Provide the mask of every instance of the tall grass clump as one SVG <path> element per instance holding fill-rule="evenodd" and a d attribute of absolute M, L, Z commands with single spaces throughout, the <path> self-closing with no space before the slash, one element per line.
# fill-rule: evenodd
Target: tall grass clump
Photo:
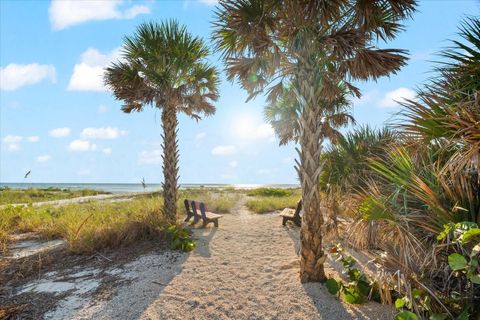
<path fill-rule="evenodd" d="M 65 199 L 102 194 L 108 194 L 108 192 L 88 189 L 75 190 L 55 188 L 40 188 L 20 189 L 0 188 L 0 205 L 11 204 L 29 203 Z"/>
<path fill-rule="evenodd" d="M 300 189 L 285 189 L 263 188 L 259 188 L 250 191 L 246 194 L 250 197 L 249 198 L 246 203 L 248 209 L 256 213 L 265 213 L 283 209 L 286 208 L 296 208 L 297 204 L 301 197 Z"/>
<path fill-rule="evenodd" d="M 192 200 L 205 203 L 207 211 L 218 213 L 229 213 L 239 198 L 240 194 L 236 192 L 231 192 L 228 190 L 208 188 L 194 188 L 190 189 L 180 190 L 179 199 L 177 203 L 177 212 L 179 212 L 179 215 L 185 214 L 184 199 Z"/>
<path fill-rule="evenodd" d="M 158 198 L 141 198 L 119 202 L 93 202 L 78 204 L 71 204 L 55 207 L 43 207 L 21 206 L 15 207 L 9 206 L 0 210 L 0 235 L 2 235 L 2 246 L 5 248 L 8 235 L 24 232 L 34 232 L 46 238 L 65 238 L 69 250 L 76 253 L 86 253 L 105 248 L 114 248 L 130 244 L 135 241 L 145 239 L 160 238 L 162 233 L 160 229 L 166 226 L 165 218 L 161 212 L 162 200 Z"/>

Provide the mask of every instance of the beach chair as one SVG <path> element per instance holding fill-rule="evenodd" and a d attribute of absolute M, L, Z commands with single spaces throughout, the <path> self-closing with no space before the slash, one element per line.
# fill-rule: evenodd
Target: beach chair
<path fill-rule="evenodd" d="M 282 225 L 285 226 L 287 221 L 291 221 L 296 225 L 300 227 L 302 218 L 300 214 L 302 209 L 302 204 L 301 199 L 297 204 L 297 206 L 295 210 L 294 210 L 290 208 L 286 208 L 279 214 L 282 218 Z"/>
<path fill-rule="evenodd" d="M 199 204 L 201 214 L 199 216 L 197 209 L 196 202 L 192 200 L 191 204 L 192 210 L 195 216 L 195 218 L 194 222 L 198 221 L 198 219 L 202 219 L 203 223 L 203 227 L 206 227 L 208 223 L 213 222 L 215 227 L 218 227 L 218 219 L 219 219 L 224 216 L 221 215 L 209 212 L 206 211 L 204 202 Z"/>
<path fill-rule="evenodd" d="M 196 222 L 197 219 L 195 219 L 195 213 L 191 210 L 190 206 L 189 201 L 188 199 L 185 199 L 184 202 L 185 207 L 187 216 L 185 220 L 183 221 L 188 222 L 192 217 L 194 218 L 194 222 Z"/>

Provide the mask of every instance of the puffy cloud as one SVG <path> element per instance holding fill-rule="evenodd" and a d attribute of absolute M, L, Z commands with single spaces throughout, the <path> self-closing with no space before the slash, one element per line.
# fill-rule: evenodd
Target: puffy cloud
<path fill-rule="evenodd" d="M 30 142 L 35 143 L 33 142 L 38 142 L 40 139 L 40 137 L 38 136 L 29 136 L 31 137 L 27 137 L 27 140 Z"/>
<path fill-rule="evenodd" d="M 359 98 L 356 98 L 356 97 L 352 99 L 352 103 L 356 106 L 363 105 L 369 103 L 371 103 L 378 99 L 379 92 L 376 90 L 371 90 L 373 91 L 368 91 L 362 94 L 363 95 Z"/>
<path fill-rule="evenodd" d="M 87 140 L 82 140 L 79 139 L 71 141 L 68 147 L 69 150 L 75 152 L 95 151 L 97 148 L 97 146 L 89 141 Z"/>
<path fill-rule="evenodd" d="M 274 141 L 274 131 L 270 124 L 261 123 L 261 120 L 251 116 L 246 115 L 244 116 L 237 117 L 231 127 L 233 133 L 235 137 L 240 139 L 247 140 L 265 140 Z"/>
<path fill-rule="evenodd" d="M 378 105 L 383 108 L 390 108 L 399 106 L 398 102 L 404 102 L 406 98 L 407 99 L 411 100 L 415 99 L 416 95 L 416 93 L 412 90 L 407 88 L 401 87 L 397 89 L 386 93 L 383 99 L 379 101 Z"/>
<path fill-rule="evenodd" d="M 236 153 L 236 147 L 231 145 L 221 145 L 214 147 L 211 152 L 213 154 L 211 155 L 220 156 L 227 156 L 232 155 Z"/>
<path fill-rule="evenodd" d="M 51 25 L 54 30 L 60 30 L 89 21 L 99 20 L 120 19 L 132 19 L 141 14 L 150 14 L 150 8 L 143 5 L 134 5 L 122 11 L 119 7 L 123 1 L 119 0 L 53 0 L 49 8 L 49 18 Z"/>
<path fill-rule="evenodd" d="M 102 152 L 106 155 L 111 155 L 112 151 L 112 149 L 110 148 L 105 148 L 101 150 L 103 151 Z"/>
<path fill-rule="evenodd" d="M 234 168 L 238 166 L 238 161 L 234 160 L 235 161 L 230 161 L 229 164 L 230 167 Z"/>
<path fill-rule="evenodd" d="M 155 150 L 149 151 L 145 151 L 145 150 L 140 153 L 138 159 L 140 164 L 150 164 L 148 165 L 155 164 L 159 164 L 163 162 L 162 156 L 162 152 L 159 148 Z"/>
<path fill-rule="evenodd" d="M 20 149 L 20 143 L 23 139 L 23 137 L 14 135 L 6 135 L 2 140 L 5 145 L 6 145 L 8 150 L 11 151 L 16 151 Z"/>
<path fill-rule="evenodd" d="M 127 132 L 123 130 L 119 130 L 118 128 L 108 127 L 95 128 L 89 127 L 90 128 L 85 128 L 81 133 L 81 138 L 84 139 L 115 139 L 121 136 L 123 136 L 127 134 Z"/>
<path fill-rule="evenodd" d="M 203 140 L 206 136 L 207 134 L 205 132 L 201 132 L 201 133 L 196 134 L 195 139 L 197 141 Z"/>
<path fill-rule="evenodd" d="M 0 89 L 6 91 L 12 91 L 24 86 L 35 84 L 45 79 L 47 79 L 54 83 L 56 82 L 56 74 L 55 67 L 51 65 L 44 65 L 36 63 L 23 65 L 11 63 L 4 68 L 0 68 Z"/>
<path fill-rule="evenodd" d="M 69 135 L 71 131 L 70 132 L 70 128 L 66 127 L 61 127 L 63 128 L 57 128 L 50 131 L 49 130 L 49 134 L 51 137 L 58 138 L 65 137 Z"/>
<path fill-rule="evenodd" d="M 117 48 L 108 53 L 102 53 L 94 48 L 89 48 L 81 55 L 80 62 L 81 63 L 75 64 L 72 76 L 71 77 L 67 89 L 71 91 L 91 91 L 100 92 L 108 90 L 104 85 L 104 81 L 103 78 L 106 67 L 113 61 L 118 61 L 121 57 L 120 48 Z"/>
<path fill-rule="evenodd" d="M 50 160 L 52 158 L 51 155 L 40 155 L 42 156 L 38 156 L 36 159 L 37 162 L 46 162 Z"/>

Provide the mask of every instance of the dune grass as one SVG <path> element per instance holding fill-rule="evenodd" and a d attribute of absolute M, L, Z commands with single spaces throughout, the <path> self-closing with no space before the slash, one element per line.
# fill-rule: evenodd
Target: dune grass
<path fill-rule="evenodd" d="M 296 206 L 301 197 L 300 189 L 286 189 L 264 188 L 258 188 L 260 189 L 255 189 L 248 192 L 249 198 L 246 203 L 247 208 L 255 213 L 264 213 L 271 212 L 277 210 L 281 210 L 285 208 L 296 208 Z"/>
<path fill-rule="evenodd" d="M 76 253 L 89 253 L 99 249 L 120 247 L 142 239 L 149 239 L 161 236 L 161 228 L 166 226 L 161 209 L 164 200 L 158 197 L 142 197 L 127 201 L 117 202 L 96 201 L 85 203 L 77 203 L 54 207 L 50 206 L 35 207 L 29 206 L 8 206 L 0 210 L 0 239 L 3 250 L 5 251 L 9 235 L 16 233 L 34 232 L 45 238 L 60 238 L 65 239 L 69 250 Z"/>
<path fill-rule="evenodd" d="M 189 189 L 181 190 L 179 195 L 179 199 L 177 205 L 177 211 L 179 215 L 185 214 L 185 209 L 183 201 L 186 199 L 193 200 L 205 203 L 207 210 L 212 212 L 219 213 L 229 213 L 230 211 L 238 200 L 241 194 L 237 192 L 232 192 L 229 190 L 218 189 L 208 188 L 201 188 L 199 189 Z"/>
<path fill-rule="evenodd" d="M 29 203 L 64 199 L 102 194 L 108 194 L 108 192 L 88 189 L 75 190 L 54 188 L 40 188 L 20 189 L 0 188 L 0 205 L 11 204 Z"/>

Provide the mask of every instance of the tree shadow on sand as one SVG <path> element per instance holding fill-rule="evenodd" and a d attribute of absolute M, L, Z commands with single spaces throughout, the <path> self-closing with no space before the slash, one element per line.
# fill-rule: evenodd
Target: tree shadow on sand
<path fill-rule="evenodd" d="M 360 305 L 347 305 L 346 302 L 341 302 L 338 297 L 331 295 L 323 285 L 318 283 L 306 283 L 302 285 L 306 293 L 310 298 L 317 309 L 321 319 L 393 319 L 392 307 L 369 301 Z M 300 252 L 300 228 L 288 223 L 285 229 L 292 241 L 296 255 L 299 256 Z M 332 273 L 341 274 L 342 266 L 329 255 L 325 266 L 327 277 Z M 355 252 L 355 257 L 361 257 L 361 253 Z"/>

